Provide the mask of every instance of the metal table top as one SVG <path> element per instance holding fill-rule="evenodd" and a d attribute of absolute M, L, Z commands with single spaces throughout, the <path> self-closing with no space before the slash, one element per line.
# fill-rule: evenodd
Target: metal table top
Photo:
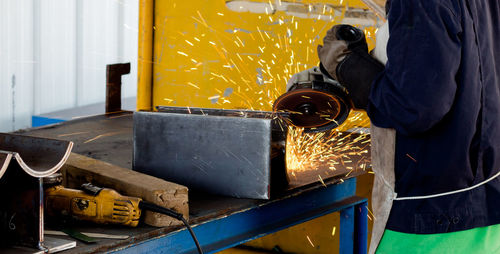
<path fill-rule="evenodd" d="M 19 131 L 18 133 L 34 136 L 74 141 L 73 152 L 114 164 L 121 167 L 130 169 L 132 165 L 132 112 L 122 112 L 109 115 L 92 116 L 61 123 L 49 126 Z M 278 204 L 289 199 L 322 189 L 330 189 L 347 179 L 339 177 L 324 179 L 325 186 L 318 182 L 283 192 L 271 200 L 240 199 L 220 196 L 202 194 L 190 191 L 189 196 L 190 223 L 194 228 L 198 225 L 269 205 Z M 141 224 L 138 228 L 133 228 L 114 226 L 98 226 L 78 225 L 77 228 L 82 232 L 96 232 L 114 235 L 130 235 L 129 239 L 121 240 L 100 239 L 97 244 L 88 245 L 78 242 L 77 248 L 69 250 L 63 253 L 81 253 L 104 252 L 125 246 L 129 246 L 179 230 L 181 227 L 156 228 Z M 349 186 L 342 184 L 350 194 L 345 197 L 353 196 L 355 189 L 355 178 L 354 183 Z M 360 173 L 352 173 L 348 178 L 354 178 Z"/>

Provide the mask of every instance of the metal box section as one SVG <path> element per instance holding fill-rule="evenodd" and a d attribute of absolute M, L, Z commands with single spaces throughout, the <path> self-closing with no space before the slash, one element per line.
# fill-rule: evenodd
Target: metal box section
<path fill-rule="evenodd" d="M 268 112 L 191 108 L 161 107 L 159 112 L 134 112 L 134 138 L 133 169 L 137 171 L 151 175 L 184 185 L 190 188 L 211 193 L 242 198 L 269 199 L 271 188 L 271 173 L 272 114 Z M 283 163 L 275 169 L 279 174 L 280 180 L 286 180 L 283 156 L 279 156 Z"/>

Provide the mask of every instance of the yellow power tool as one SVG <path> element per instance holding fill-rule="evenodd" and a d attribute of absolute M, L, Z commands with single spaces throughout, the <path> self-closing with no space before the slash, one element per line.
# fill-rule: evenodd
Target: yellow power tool
<path fill-rule="evenodd" d="M 89 221 L 100 224 L 117 224 L 134 227 L 138 225 L 141 214 L 141 210 L 138 206 L 142 200 L 140 198 L 124 196 L 114 190 L 106 188 L 101 188 L 88 184 L 84 184 L 80 190 L 66 188 L 61 185 L 52 186 L 45 190 L 46 202 L 46 212 L 49 217 L 69 216 L 78 220 Z"/>
<path fill-rule="evenodd" d="M 70 217 L 77 220 L 88 221 L 100 224 L 116 224 L 134 227 L 138 225 L 142 210 L 147 210 L 163 214 L 172 217 L 181 221 L 185 224 L 195 243 L 199 253 L 203 253 L 200 245 L 191 227 L 182 214 L 178 213 L 174 211 L 143 200 L 141 198 L 124 196 L 111 189 L 97 187 L 89 183 L 82 185 L 82 190 L 65 188 L 62 184 L 62 174 L 55 174 L 50 177 L 44 178 L 44 183 L 48 186 L 45 190 L 45 210 L 48 216 L 53 218 Z"/>

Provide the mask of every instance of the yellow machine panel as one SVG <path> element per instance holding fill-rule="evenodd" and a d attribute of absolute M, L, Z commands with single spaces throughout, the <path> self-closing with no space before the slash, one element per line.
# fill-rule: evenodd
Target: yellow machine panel
<path fill-rule="evenodd" d="M 329 28 L 338 23 L 348 23 L 364 29 L 370 49 L 375 46 L 374 33 L 382 20 L 360 0 L 160 0 L 140 0 L 138 110 L 151 110 L 160 105 L 168 106 L 199 107 L 233 109 L 271 110 L 274 100 L 285 92 L 286 83 L 293 74 L 318 65 L 317 48 Z M 338 228 L 338 214 L 333 214 L 279 232 L 249 243 L 250 246 L 269 249 L 278 244 L 286 251 L 301 253 L 337 253 L 338 237 L 333 228 Z M 348 120 L 338 129 L 345 130 L 355 127 L 369 127 L 369 120 L 364 112 L 352 111 Z M 359 185 L 358 194 L 368 197 L 371 181 Z M 380 7 L 385 0 L 374 0 Z M 223 253 L 238 253 L 231 249 Z"/>

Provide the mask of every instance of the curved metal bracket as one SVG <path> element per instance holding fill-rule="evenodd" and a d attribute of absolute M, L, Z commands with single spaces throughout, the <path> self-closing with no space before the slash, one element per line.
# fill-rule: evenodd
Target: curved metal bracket
<path fill-rule="evenodd" d="M 21 168 L 29 175 L 35 177 L 46 177 L 56 172 L 64 165 L 70 154 L 73 146 L 73 142 L 43 138 L 4 133 L 0 133 L 0 161 L 0 178 L 8 167 L 10 160 L 13 156 Z"/>
<path fill-rule="evenodd" d="M 1 178 L 7 169 L 10 163 L 12 157 L 12 153 L 3 151 L 0 151 L 0 178 Z"/>
<path fill-rule="evenodd" d="M 4 227 L 0 220 L 0 243 L 5 244 L 14 244 L 18 243 L 22 244 L 35 246 L 42 251 L 47 252 L 47 248 L 44 244 L 44 200 L 43 177 L 46 177 L 58 171 L 64 164 L 67 160 L 71 152 L 73 146 L 73 142 L 5 133 L 0 133 L 0 179 L 0 194 L 0 202 L 2 205 L 0 208 L 0 217 L 6 218 L 12 218 L 8 228 Z M 17 161 L 17 164 L 9 164 L 13 158 Z M 22 173 L 19 167 L 26 173 Z M 10 166 L 11 170 L 7 170 Z"/>

